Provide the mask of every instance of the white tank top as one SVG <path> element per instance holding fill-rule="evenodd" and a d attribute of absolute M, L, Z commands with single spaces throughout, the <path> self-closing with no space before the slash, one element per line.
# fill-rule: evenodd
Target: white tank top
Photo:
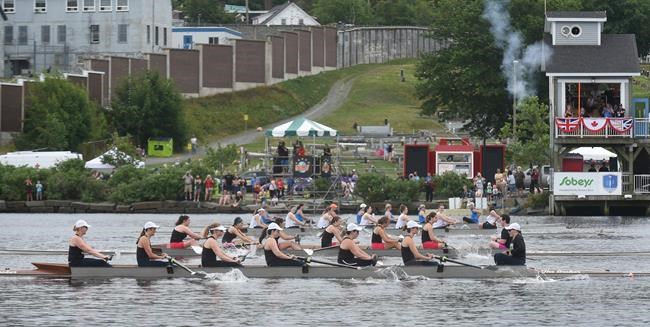
<path fill-rule="evenodd" d="M 295 221 L 290 218 L 291 212 L 288 212 L 285 218 L 285 227 L 287 228 L 291 227 L 298 226 L 295 222 Z"/>
<path fill-rule="evenodd" d="M 319 219 L 318 224 L 317 222 L 317 227 L 320 228 L 326 228 L 329 224 L 329 222 L 327 218 L 329 218 L 329 215 L 325 214 L 323 214 Z"/>
<path fill-rule="evenodd" d="M 488 215 L 486 219 L 487 222 L 492 225 L 496 225 L 496 222 L 497 218 L 492 215 Z"/>
<path fill-rule="evenodd" d="M 255 227 L 259 226 L 257 222 L 256 217 L 260 217 L 259 216 L 258 214 L 252 216 L 249 226 L 249 228 L 257 228 Z M 261 217 L 260 218 L 261 220 Z"/>
<path fill-rule="evenodd" d="M 433 222 L 432 227 L 432 228 L 436 229 L 437 228 L 443 228 L 447 226 L 448 224 L 444 220 L 440 219 L 435 219 L 437 220 Z"/>
<path fill-rule="evenodd" d="M 403 214 L 402 214 L 398 217 L 395 228 L 398 229 L 400 229 L 404 227 L 408 222 L 410 220 L 407 215 Z"/>
<path fill-rule="evenodd" d="M 368 214 L 364 214 L 361 219 L 360 224 L 362 226 L 372 225 L 374 223 L 367 218 L 367 217 L 371 215 Z"/>

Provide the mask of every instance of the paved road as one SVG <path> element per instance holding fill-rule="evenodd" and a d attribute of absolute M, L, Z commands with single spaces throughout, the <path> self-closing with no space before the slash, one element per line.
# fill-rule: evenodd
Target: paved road
<path fill-rule="evenodd" d="M 217 140 L 208 145 L 211 147 L 216 148 L 218 144 L 225 145 L 231 144 L 242 145 L 251 143 L 257 138 L 264 135 L 264 133 L 267 129 L 290 121 L 300 117 L 305 117 L 314 120 L 334 111 L 344 103 L 348 96 L 354 83 L 354 79 L 338 80 L 335 84 L 334 84 L 325 98 L 302 114 L 279 121 L 264 127 L 262 132 L 258 132 L 254 128 L 248 131 L 244 132 Z M 175 162 L 176 160 L 183 161 L 193 157 L 191 154 L 186 153 L 182 154 L 178 154 L 168 158 L 155 158 L 151 157 L 146 159 L 146 164 L 158 164 L 162 163 Z M 205 147 L 199 147 L 195 156 L 203 156 L 205 153 Z"/>

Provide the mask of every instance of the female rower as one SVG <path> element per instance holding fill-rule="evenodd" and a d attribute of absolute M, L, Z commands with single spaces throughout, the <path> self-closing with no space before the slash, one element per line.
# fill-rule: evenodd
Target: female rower
<path fill-rule="evenodd" d="M 430 260 L 434 258 L 432 254 L 421 255 L 417 249 L 414 239 L 418 232 L 421 227 L 417 222 L 413 221 L 409 221 L 406 227 L 408 234 L 404 238 L 401 243 L 401 254 L 403 262 L 405 266 L 413 266 L 417 265 L 426 266 L 437 266 L 436 262 Z"/>
<path fill-rule="evenodd" d="M 509 225 L 510 221 L 510 218 L 508 214 L 505 214 L 501 216 L 500 222 L 503 228 L 501 232 L 501 236 L 498 238 L 495 236 L 491 236 L 492 241 L 489 243 L 490 248 L 497 249 L 501 249 L 503 250 L 508 249 L 511 242 L 511 238 L 508 231 L 505 227 Z"/>
<path fill-rule="evenodd" d="M 518 223 L 514 223 L 504 228 L 508 231 L 511 241 L 510 249 L 502 253 L 498 253 L 494 255 L 494 260 L 496 265 L 525 265 L 526 261 L 526 250 L 525 243 L 523 237 L 521 233 L 521 228 Z"/>
<path fill-rule="evenodd" d="M 422 233 L 422 249 L 440 249 L 445 247 L 445 243 L 436 237 L 433 226 L 433 222 L 436 216 L 436 212 L 431 212 L 426 216 L 424 225 Z"/>
<path fill-rule="evenodd" d="M 436 229 L 440 229 L 448 227 L 450 225 L 456 224 L 457 222 L 456 220 L 448 216 L 444 213 L 444 209 L 445 209 L 444 205 L 440 205 L 436 214 L 436 220 L 433 224 L 433 228 Z"/>
<path fill-rule="evenodd" d="M 295 215 L 297 219 L 301 221 L 306 223 L 307 221 L 306 216 L 303 212 L 303 210 L 304 204 L 300 203 L 297 207 L 296 210 Z"/>
<path fill-rule="evenodd" d="M 74 234 L 69 241 L 69 245 L 68 262 L 70 267 L 112 267 L 108 263 L 112 258 L 112 256 L 108 256 L 101 253 L 93 248 L 88 244 L 87 244 L 83 238 L 87 232 L 90 225 L 84 220 L 78 220 L 73 227 Z M 84 252 L 96 257 L 101 259 L 85 258 L 84 256 Z"/>
<path fill-rule="evenodd" d="M 379 219 L 378 224 L 373 230 L 371 241 L 371 249 L 376 250 L 381 250 L 394 248 L 396 249 L 400 249 L 399 240 L 395 239 L 386 234 L 385 228 L 389 225 L 389 217 L 383 217 Z"/>
<path fill-rule="evenodd" d="M 281 250 L 285 250 L 289 248 L 296 250 L 302 250 L 303 248 L 299 243 L 300 239 L 299 235 L 293 235 L 289 234 L 283 230 L 285 228 L 284 224 L 284 219 L 280 218 L 276 218 L 275 223 L 282 228 L 279 233 L 279 237 L 276 240 L 280 249 Z M 263 230 L 260 237 L 260 244 L 262 241 L 264 236 L 268 230 Z"/>
<path fill-rule="evenodd" d="M 291 208 L 289 212 L 287 214 L 286 219 L 285 217 L 287 229 L 294 228 L 300 228 L 300 227 L 305 225 L 305 223 L 301 218 L 300 220 L 296 214 L 298 207 L 299 206 L 294 206 L 296 207 Z M 298 205 L 301 206 L 303 205 Z"/>
<path fill-rule="evenodd" d="M 244 228 L 243 223 L 243 219 L 240 217 L 236 217 L 232 226 L 229 227 L 225 232 L 222 238 L 222 244 L 235 244 L 239 243 L 239 244 L 243 243 L 248 244 L 258 244 L 255 240 L 246 235 L 242 230 Z M 234 240 L 238 238 L 240 240 Z"/>
<path fill-rule="evenodd" d="M 203 247 L 201 259 L 201 265 L 204 267 L 234 267 L 241 266 L 240 260 L 237 258 L 230 257 L 223 252 L 217 241 L 217 239 L 223 236 L 226 231 L 226 228 L 217 223 L 207 226 L 204 232 L 204 235 L 208 235 Z"/>
<path fill-rule="evenodd" d="M 337 261 L 337 263 L 358 266 L 376 266 L 377 258 L 376 254 L 371 256 L 362 250 L 361 249 L 356 242 L 360 232 L 364 228 L 352 223 L 347 225 L 346 234 L 341 243 L 339 250 Z"/>
<path fill-rule="evenodd" d="M 155 235 L 156 231 L 159 226 L 152 222 L 145 223 L 142 231 L 138 239 L 137 243 L 137 247 L 136 256 L 139 267 L 164 267 L 168 265 L 168 263 L 164 261 L 158 261 L 163 259 L 167 259 L 171 258 L 166 254 L 162 252 L 160 256 L 154 253 L 151 247 L 151 243 L 150 239 Z"/>
<path fill-rule="evenodd" d="M 320 218 L 317 224 L 318 229 L 319 228 L 325 228 L 330 224 L 332 217 L 336 216 L 336 209 L 339 207 L 335 204 L 331 204 L 323 214 Z"/>
<path fill-rule="evenodd" d="M 373 225 L 378 223 L 378 219 L 374 216 L 373 212 L 373 208 L 370 206 L 368 206 L 365 211 L 361 219 L 361 221 L 360 225 L 363 226 Z"/>
<path fill-rule="evenodd" d="M 474 203 L 470 201 L 467 205 L 467 208 L 470 212 L 470 217 L 463 217 L 463 221 L 468 224 L 478 224 L 479 222 L 480 212 L 476 209 Z"/>
<path fill-rule="evenodd" d="M 398 229 L 403 229 L 407 224 L 410 220 L 408 216 L 408 208 L 406 205 L 402 204 L 400 206 L 400 215 L 397 219 L 396 225 L 395 228 Z"/>
<path fill-rule="evenodd" d="M 418 217 L 420 224 L 424 224 L 426 219 L 426 206 L 423 204 L 421 204 L 418 209 Z"/>
<path fill-rule="evenodd" d="M 249 225 L 250 228 L 260 228 L 262 229 L 267 228 L 268 224 L 265 219 L 266 211 L 264 208 L 259 208 L 256 213 L 252 216 L 251 221 Z"/>
<path fill-rule="evenodd" d="M 393 222 L 392 205 L 389 203 L 388 202 L 385 206 L 385 212 L 384 216 L 388 218 L 389 219 L 389 223 Z"/>
<path fill-rule="evenodd" d="M 502 219 L 501 218 L 496 212 L 497 211 L 492 210 L 486 219 L 486 222 L 478 226 L 482 229 L 496 229 L 497 227 L 497 222 Z"/>
<path fill-rule="evenodd" d="M 280 236 L 280 233 L 283 229 L 279 225 L 275 223 L 271 223 L 267 228 L 267 237 L 264 243 L 264 253 L 266 262 L 268 267 L 281 266 L 302 266 L 303 262 L 299 261 L 296 256 L 292 255 L 288 255 L 282 252 L 279 247 L 277 240 Z"/>
<path fill-rule="evenodd" d="M 197 244 L 196 240 L 200 240 L 202 237 L 198 234 L 194 233 L 189 227 L 190 221 L 190 217 L 186 215 L 181 215 L 177 220 L 175 224 L 176 225 L 171 234 L 170 241 L 167 247 L 173 249 L 180 249 L 187 248 L 191 246 L 196 246 Z M 191 238 L 186 241 L 185 240 L 188 236 Z"/>
<path fill-rule="evenodd" d="M 361 224 L 362 218 L 365 213 L 367 205 L 364 203 L 363 202 L 360 206 L 358 211 L 356 215 L 356 220 L 357 224 Z"/>
<path fill-rule="evenodd" d="M 332 218 L 330 225 L 322 232 L 321 238 L 321 246 L 322 248 L 334 246 L 341 243 L 343 239 L 340 228 L 342 221 L 338 215 Z M 337 242 L 332 242 L 333 238 L 337 238 Z"/>

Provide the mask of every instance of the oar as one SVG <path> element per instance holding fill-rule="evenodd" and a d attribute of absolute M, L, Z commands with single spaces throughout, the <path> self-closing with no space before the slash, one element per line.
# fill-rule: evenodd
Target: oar
<path fill-rule="evenodd" d="M 455 260 L 451 259 L 449 259 L 445 256 L 438 256 L 434 255 L 434 258 L 439 260 L 443 263 L 446 262 L 450 262 L 465 266 L 474 268 L 479 269 L 486 269 L 486 267 L 479 266 L 475 265 L 469 264 Z M 491 269 L 489 268 L 494 266 L 488 266 L 487 269 Z"/>
<path fill-rule="evenodd" d="M 316 252 L 332 249 L 340 247 L 340 245 L 335 245 L 333 246 L 325 247 L 314 249 L 307 249 L 303 248 L 302 250 L 309 256 L 311 256 Z"/>
<path fill-rule="evenodd" d="M 188 267 L 183 264 L 182 264 L 173 258 L 171 258 L 170 261 L 184 270 L 185 270 L 191 274 L 192 276 L 199 275 L 203 277 L 204 277 L 208 274 L 202 271 L 194 271 Z"/>
<path fill-rule="evenodd" d="M 310 257 L 297 257 L 295 258 L 304 261 L 308 264 L 312 262 L 336 267 L 340 267 L 345 268 L 357 270 L 361 269 L 361 267 L 342 264 L 332 262 L 317 260 L 315 260 Z"/>

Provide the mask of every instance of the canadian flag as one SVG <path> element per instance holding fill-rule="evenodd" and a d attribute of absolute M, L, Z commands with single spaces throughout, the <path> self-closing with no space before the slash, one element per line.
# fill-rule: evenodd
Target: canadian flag
<path fill-rule="evenodd" d="M 583 126 L 588 130 L 592 132 L 597 132 L 601 130 L 606 127 L 607 123 L 608 123 L 607 118 L 583 118 Z"/>

